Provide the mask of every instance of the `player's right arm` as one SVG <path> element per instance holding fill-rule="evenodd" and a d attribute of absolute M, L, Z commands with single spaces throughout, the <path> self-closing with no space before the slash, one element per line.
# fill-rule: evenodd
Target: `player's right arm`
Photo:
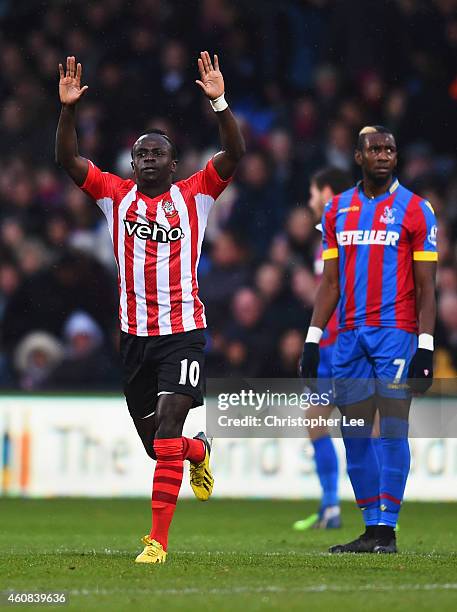
<path fill-rule="evenodd" d="M 322 279 L 317 293 L 311 321 L 307 334 L 300 363 L 300 374 L 306 380 L 317 378 L 319 362 L 319 345 L 323 332 L 336 308 L 340 297 L 338 258 L 325 260 Z"/>
<path fill-rule="evenodd" d="M 312 317 L 310 327 L 315 327 L 323 331 L 327 325 L 334 312 L 339 300 L 340 294 L 339 277 L 338 258 L 324 260 L 324 267 L 322 279 L 317 293 Z"/>
<path fill-rule="evenodd" d="M 300 374 L 306 380 L 317 378 L 317 374 L 319 363 L 319 344 L 322 334 L 337 306 L 340 296 L 338 253 L 338 247 L 335 229 L 335 212 L 334 199 L 326 207 L 322 220 L 324 269 L 321 282 L 317 293 L 311 321 L 307 334 L 300 363 Z"/>
<path fill-rule="evenodd" d="M 78 150 L 75 115 L 77 104 L 87 90 L 88 86 L 81 87 L 81 80 L 82 68 L 80 63 L 76 64 L 75 56 L 67 57 L 65 73 L 63 66 L 59 63 L 59 94 L 62 107 L 56 134 L 55 153 L 56 162 L 64 169 L 78 186 L 82 186 L 88 173 L 88 160 L 80 156 Z"/>

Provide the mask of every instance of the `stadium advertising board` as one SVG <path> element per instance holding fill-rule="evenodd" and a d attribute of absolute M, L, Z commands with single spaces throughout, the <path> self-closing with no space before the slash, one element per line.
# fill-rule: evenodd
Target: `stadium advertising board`
<path fill-rule="evenodd" d="M 149 496 L 153 473 L 153 461 L 147 459 L 130 419 L 122 398 L 110 397 L 5 396 L 0 399 L 1 467 L 2 495 L 47 496 Z M 213 464 L 216 482 L 213 495 L 221 497 L 318 498 L 320 491 L 312 459 L 312 449 L 309 439 L 291 438 L 219 438 L 214 440 Z M 457 500 L 457 440 L 452 438 L 411 438 L 410 443 L 412 454 L 412 471 L 407 485 L 406 498 L 421 500 Z M 335 442 L 340 460 L 341 482 L 341 497 L 352 500 L 352 493 L 346 473 L 342 440 L 337 438 Z M 185 427 L 185 434 L 191 436 L 205 427 L 205 408 L 200 408 L 191 412 Z M 193 496 L 185 474 L 182 489 L 182 496 Z"/>

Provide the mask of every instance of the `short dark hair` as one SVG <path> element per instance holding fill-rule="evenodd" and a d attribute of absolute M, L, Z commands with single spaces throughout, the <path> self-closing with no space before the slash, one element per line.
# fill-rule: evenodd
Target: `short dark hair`
<path fill-rule="evenodd" d="M 393 134 L 391 130 L 384 126 L 378 125 L 374 125 L 372 126 L 366 126 L 359 132 L 358 137 L 356 149 L 362 152 L 364 144 L 366 134 L 376 133 L 389 134 L 393 136 Z"/>
<path fill-rule="evenodd" d="M 148 135 L 159 135 L 163 137 L 167 140 L 171 147 L 171 152 L 173 160 L 176 160 L 178 156 L 177 149 L 176 145 L 174 143 L 167 134 L 167 133 L 162 130 L 158 128 L 153 128 L 146 131 L 141 134 L 137 140 L 143 136 Z M 133 159 L 134 147 L 137 141 L 136 141 L 132 147 L 131 152 L 132 159 Z"/>
<path fill-rule="evenodd" d="M 339 168 L 329 166 L 321 169 L 312 175 L 311 182 L 314 182 L 319 190 L 322 190 L 326 186 L 330 187 L 334 194 L 338 194 L 351 188 L 353 182 L 349 173 Z"/>

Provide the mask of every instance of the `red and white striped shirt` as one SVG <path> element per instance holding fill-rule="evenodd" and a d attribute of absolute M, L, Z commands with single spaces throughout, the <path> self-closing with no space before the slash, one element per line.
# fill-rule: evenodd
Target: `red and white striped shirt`
<path fill-rule="evenodd" d="M 220 178 L 211 159 L 203 170 L 171 186 L 170 190 L 153 198 L 139 192 L 136 183 L 102 171 L 90 161 L 88 174 L 81 189 L 94 199 L 106 217 L 114 248 L 114 253 L 118 268 L 118 282 L 120 299 L 119 314 L 121 329 L 125 332 L 139 336 L 152 336 L 178 333 L 206 327 L 204 307 L 198 296 L 197 268 L 209 212 L 216 199 L 231 181 Z"/>

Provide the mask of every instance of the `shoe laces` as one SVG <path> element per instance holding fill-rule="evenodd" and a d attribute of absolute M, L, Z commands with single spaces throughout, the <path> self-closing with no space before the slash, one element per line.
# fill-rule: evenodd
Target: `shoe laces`
<path fill-rule="evenodd" d="M 191 464 L 190 469 L 190 477 L 191 483 L 197 486 L 202 486 L 204 479 L 204 461 L 196 464 Z"/>
<path fill-rule="evenodd" d="M 150 556 L 154 556 L 158 554 L 161 550 L 159 543 L 154 540 L 151 540 L 148 536 L 144 536 L 141 541 L 145 544 L 146 548 L 147 549 L 143 552 Z"/>

